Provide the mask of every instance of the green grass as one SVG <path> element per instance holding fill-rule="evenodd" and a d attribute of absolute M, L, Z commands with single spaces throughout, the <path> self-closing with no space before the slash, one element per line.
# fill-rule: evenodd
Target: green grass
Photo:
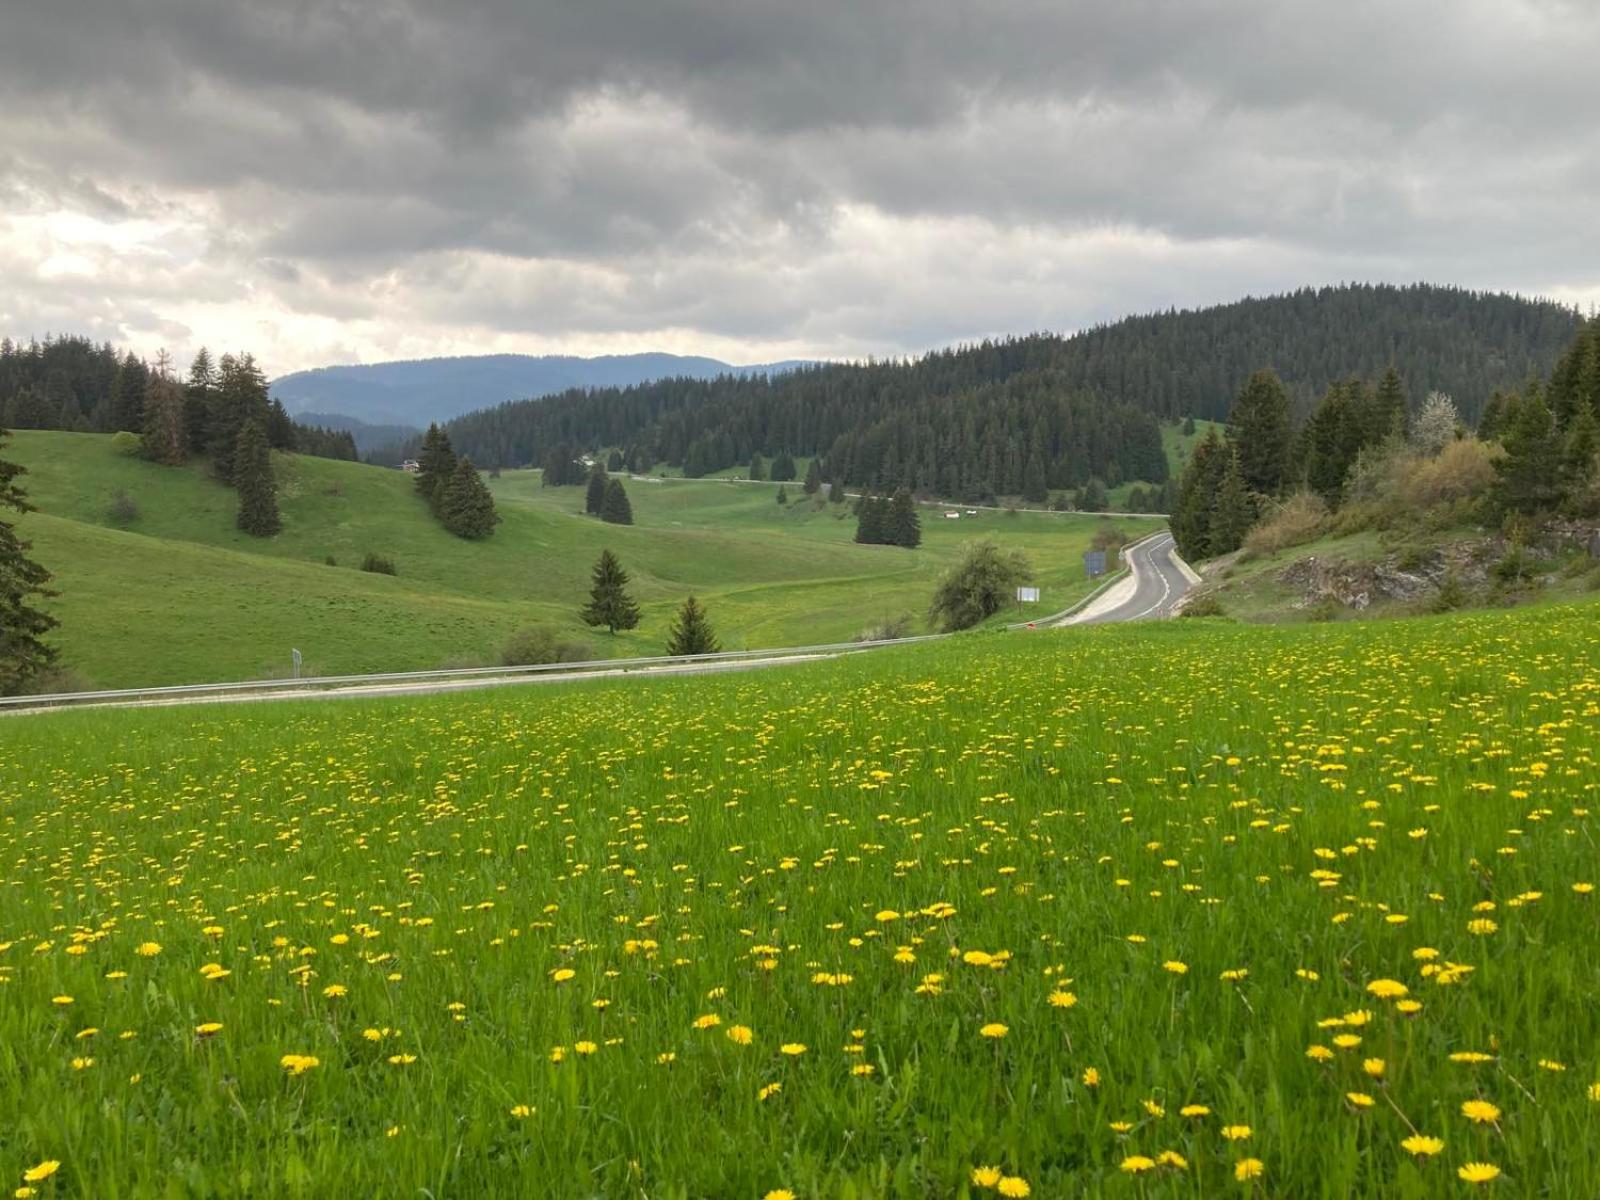
<path fill-rule="evenodd" d="M 236 495 L 209 478 L 205 464 L 168 469 L 115 453 L 107 436 L 18 432 L 6 453 L 30 470 L 23 483 L 42 512 L 20 521 L 38 559 L 56 575 L 64 662 L 85 682 L 107 687 L 256 677 L 287 672 L 291 647 L 302 650 L 309 670 L 323 674 L 432 668 L 446 661 L 490 661 L 512 630 L 541 622 L 588 641 L 597 657 L 662 653 L 672 613 L 691 591 L 706 601 L 724 648 L 740 649 L 846 640 L 873 621 L 910 612 L 920 621 L 937 578 L 966 538 L 989 535 L 1028 551 L 1038 569 L 1045 612 L 1064 608 L 1088 589 L 1080 559 L 1100 521 L 1083 515 L 989 513 L 951 523 L 924 509 L 925 544 L 918 550 L 856 545 L 847 506 L 776 505 L 776 485 L 683 481 L 629 484 L 637 525 L 609 527 L 581 514 L 583 488 L 541 489 L 538 472 L 509 472 L 492 483 L 504 521 L 486 542 L 465 542 L 442 531 L 400 471 L 300 456 L 278 457 L 284 532 L 273 539 L 253 539 L 235 530 Z M 613 638 L 587 630 L 577 618 L 593 563 L 602 547 L 614 549 L 632 575 L 646 618 L 639 629 Z M 114 527 L 107 513 L 119 491 L 135 500 L 141 515 L 126 528 Z M 378 577 L 354 569 L 368 551 L 395 559 L 398 577 Z M 1155 525 L 1122 521 L 1130 534 Z"/>
<path fill-rule="evenodd" d="M 0 719 L 0 841 L 8 866 L 0 903 L 0 1080 L 5 1171 L 61 1162 L 42 1194 L 123 1198 L 208 1196 L 721 1197 L 993 1198 L 968 1182 L 979 1165 L 1029 1183 L 1033 1196 L 1424 1198 L 1470 1193 L 1457 1168 L 1481 1160 L 1505 1172 L 1490 1194 L 1575 1197 L 1600 1192 L 1592 1086 L 1600 1076 L 1596 910 L 1595 793 L 1600 784 L 1600 614 L 1593 604 L 1358 626 L 1262 628 L 1193 623 L 968 637 L 746 675 L 544 687 L 405 700 L 225 705 Z M 1411 1015 L 1369 985 L 1396 980 L 1421 1007 Z M 1432 1160 L 1401 1147 L 1413 1129 L 1444 1141 Z M 1460 1106 L 1482 1098 L 1501 1110 L 1494 1124 L 1472 1124 Z M 1234 1182 L 1246 1158 L 1264 1165 L 1258 1183 Z M 1169 1151 L 1187 1164 L 1125 1171 Z M 285 1054 L 319 1064 L 292 1077 Z"/>

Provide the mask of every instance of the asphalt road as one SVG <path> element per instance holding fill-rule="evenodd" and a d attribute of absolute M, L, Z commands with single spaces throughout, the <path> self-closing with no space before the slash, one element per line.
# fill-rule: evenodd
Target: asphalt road
<path fill-rule="evenodd" d="M 1163 533 L 1136 545 L 1128 553 L 1130 573 L 1078 614 L 1065 620 L 1063 624 L 1111 623 L 1164 618 L 1172 615 L 1179 600 L 1194 586 L 1195 576 L 1177 554 L 1171 533 Z"/>

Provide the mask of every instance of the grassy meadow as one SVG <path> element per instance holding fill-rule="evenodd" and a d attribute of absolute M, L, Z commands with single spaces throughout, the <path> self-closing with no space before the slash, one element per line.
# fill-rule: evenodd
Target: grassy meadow
<path fill-rule="evenodd" d="M 304 652 L 308 672 L 323 674 L 433 668 L 448 663 L 489 663 L 510 633 L 544 623 L 590 645 L 596 658 L 663 653 L 672 614 L 691 591 L 703 598 L 725 649 L 748 649 L 849 639 L 873 622 L 910 612 L 919 631 L 935 581 L 967 538 L 989 536 L 1028 551 L 1038 571 L 1045 611 L 1059 611 L 1088 590 L 1080 558 L 1102 520 L 1083 515 L 989 512 L 952 522 L 924 508 L 924 545 L 917 550 L 856 545 L 848 506 L 775 503 L 776 487 L 723 481 L 629 483 L 635 526 L 607 526 L 582 513 L 583 487 L 543 489 L 537 471 L 508 472 L 491 482 L 503 521 L 489 540 L 467 543 L 443 531 L 400 471 L 302 456 L 276 457 L 284 531 L 272 539 L 254 539 L 235 529 L 236 494 L 212 480 L 204 463 L 172 470 L 120 455 L 107 436 L 19 431 L 5 453 L 29 469 L 23 481 L 39 510 L 19 523 L 62 594 L 53 604 L 65 663 L 86 684 L 108 687 L 254 678 L 287 674 L 291 646 Z M 605 546 L 621 556 L 645 612 L 641 628 L 613 637 L 587 629 L 578 619 L 594 561 Z M 356 568 L 369 551 L 395 560 L 396 577 L 365 573 Z M 139 516 L 120 526 L 109 514 L 119 492 L 134 501 Z M 1157 527 L 1152 520 L 1118 519 L 1119 526 L 1135 535 Z"/>
<path fill-rule="evenodd" d="M 0 902 L 0 1173 L 46 1197 L 424 1196 L 435 1197 L 1293 1197 L 1588 1196 L 1600 1192 L 1600 1028 L 1594 793 L 1600 781 L 1600 615 L 1593 604 L 1355 626 L 1245 627 L 1208 622 L 985 635 L 737 676 L 562 685 L 470 695 L 56 714 L 0 720 L 0 789 L 7 871 Z M 666 508 L 644 532 L 671 530 Z"/>

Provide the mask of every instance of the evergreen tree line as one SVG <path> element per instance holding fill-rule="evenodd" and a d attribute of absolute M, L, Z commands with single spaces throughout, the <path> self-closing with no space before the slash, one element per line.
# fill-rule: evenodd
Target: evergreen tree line
<path fill-rule="evenodd" d="M 856 510 L 858 520 L 855 542 L 863 544 L 882 544 L 913 548 L 919 546 L 922 538 L 919 514 L 910 490 L 902 487 L 891 497 L 865 495 L 859 499 Z"/>
<path fill-rule="evenodd" d="M 1095 474 L 1111 487 L 1130 479 L 1158 485 L 1166 480 L 1143 419 L 1225 418 L 1237 380 L 1265 361 L 1274 365 L 1298 418 L 1309 412 L 1330 384 L 1351 374 L 1375 375 L 1392 362 L 1420 394 L 1447 391 L 1472 419 L 1492 395 L 1551 367 L 1579 324 L 1575 312 L 1559 305 L 1447 288 L 1352 286 L 1305 291 L 1194 312 L 1171 312 L 1131 318 L 1070 337 L 1031 335 L 936 352 L 915 360 L 817 366 L 775 376 L 673 379 L 622 389 L 577 390 L 539 400 L 513 402 L 459 418 L 450 425 L 453 438 L 482 461 L 503 465 L 538 464 L 556 448 L 637 447 L 641 461 L 668 462 L 695 476 L 782 454 L 823 456 L 825 472 L 857 487 L 889 492 L 898 487 L 970 501 L 1082 486 Z"/>
<path fill-rule="evenodd" d="M 580 618 L 591 627 L 606 627 L 611 634 L 638 627 L 641 619 L 640 608 L 628 590 L 630 578 L 615 555 L 607 548 L 602 553 L 592 572 L 589 602 L 580 610 Z M 667 653 L 672 656 L 681 656 L 718 653 L 720 645 L 703 606 L 692 593 L 683 603 L 669 631 Z"/>
<path fill-rule="evenodd" d="M 492 495 L 469 456 L 456 456 L 449 434 L 434 423 L 426 432 L 418 457 L 418 469 L 414 478 L 415 490 L 428 504 L 431 512 L 449 532 L 459 537 L 472 540 L 489 537 L 499 520 Z"/>
<path fill-rule="evenodd" d="M 595 516 L 608 523 L 626 525 L 633 524 L 631 504 L 621 480 L 610 476 L 605 467 L 597 461 L 591 467 L 586 490 L 585 509 L 587 514 Z"/>
<path fill-rule="evenodd" d="M 1450 440 L 1469 435 L 1470 428 L 1448 396 L 1436 392 L 1414 409 L 1400 371 L 1391 364 L 1374 386 L 1358 377 L 1333 382 L 1303 421 L 1295 421 L 1288 391 L 1272 371 L 1256 371 L 1234 400 L 1225 439 L 1212 430 L 1194 451 L 1179 482 L 1170 523 L 1181 554 L 1199 560 L 1237 549 L 1269 502 L 1299 491 L 1315 493 L 1330 509 L 1339 509 L 1359 468 L 1411 445 L 1435 453 Z M 1537 518 L 1556 515 L 1593 516 L 1600 512 L 1600 322 L 1584 322 L 1545 380 L 1537 377 L 1518 390 L 1494 391 L 1482 410 L 1475 434 L 1480 441 L 1500 444 L 1491 498 L 1493 514 Z"/>
<path fill-rule="evenodd" d="M 0 695 L 14 695 L 53 666 L 57 651 L 42 639 L 58 622 L 37 606 L 39 601 L 55 594 L 50 588 L 51 574 L 30 557 L 31 544 L 19 538 L 13 522 L 0 517 Z M 18 479 L 26 473 L 25 469 L 0 457 L 0 513 L 9 509 L 21 514 L 33 510 Z M 10 433 L 0 426 L 0 452 L 4 447 Z"/>
<path fill-rule="evenodd" d="M 17 429 L 62 430 L 72 432 L 130 432 L 148 438 L 147 456 L 157 461 L 172 462 L 208 453 L 214 440 L 207 406 L 215 397 L 196 395 L 191 385 L 178 384 L 175 394 L 164 357 L 155 364 L 80 337 L 61 337 L 24 345 L 0 339 L 0 426 Z M 350 432 L 294 422 L 278 400 L 269 399 L 262 414 L 272 449 L 351 461 L 360 459 Z M 254 364 L 248 353 L 235 360 L 226 355 L 213 366 L 209 352 L 203 349 L 196 361 L 204 359 L 207 369 L 205 382 L 216 387 L 228 361 Z"/>

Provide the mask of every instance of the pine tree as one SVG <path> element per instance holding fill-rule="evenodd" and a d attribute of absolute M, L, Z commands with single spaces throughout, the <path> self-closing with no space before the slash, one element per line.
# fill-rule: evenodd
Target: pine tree
<path fill-rule="evenodd" d="M 893 544 L 906 548 L 915 548 L 919 546 L 922 538 L 919 514 L 909 489 L 902 487 L 896 491 L 891 503 L 887 520 L 887 540 Z"/>
<path fill-rule="evenodd" d="M 142 454 L 152 461 L 171 466 L 183 464 L 187 456 L 187 438 L 185 426 L 185 399 L 183 389 L 168 373 L 164 353 L 156 369 L 148 374 L 143 412 Z"/>
<path fill-rule="evenodd" d="M 249 423 L 258 422 L 265 428 L 269 407 L 267 381 L 251 356 L 245 353 L 237 358 L 226 354 L 219 360 L 218 379 L 208 420 L 208 448 L 218 477 L 230 483 L 234 483 L 234 455 L 239 444 L 241 431 Z"/>
<path fill-rule="evenodd" d="M 54 663 L 57 651 L 40 639 L 58 624 L 53 618 L 31 605 L 34 598 L 46 598 L 57 594 L 48 588 L 52 575 L 28 556 L 31 545 L 17 536 L 13 523 L 0 519 L 0 695 L 15 694 Z M 0 508 L 11 508 L 22 514 L 34 510 L 16 479 L 26 471 L 21 466 L 0 458 Z M 0 448 L 10 435 L 0 428 Z"/>
<path fill-rule="evenodd" d="M 1228 448 L 1213 427 L 1195 447 L 1178 485 L 1177 494 L 1171 505 L 1170 526 L 1179 552 L 1184 558 L 1197 562 L 1213 556 L 1210 540 L 1215 504 L 1229 456 Z"/>
<path fill-rule="evenodd" d="M 846 501 L 847 497 L 844 481 L 842 475 L 836 477 L 830 486 L 828 498 L 829 502 L 842 504 Z"/>
<path fill-rule="evenodd" d="M 748 478 L 753 481 L 764 481 L 766 477 L 765 464 L 762 455 L 757 451 L 752 457 L 749 467 Z"/>
<path fill-rule="evenodd" d="M 1409 404 L 1405 389 L 1397 369 L 1390 364 L 1372 397 L 1363 430 L 1363 445 L 1378 445 L 1392 437 L 1403 436 L 1406 428 Z"/>
<path fill-rule="evenodd" d="M 622 472 L 625 468 L 625 463 L 622 453 L 616 449 L 612 449 L 608 457 L 606 466 L 609 472 Z"/>
<path fill-rule="evenodd" d="M 208 350 L 203 346 L 193 359 L 183 399 L 186 452 L 191 456 L 206 453 L 208 424 L 215 401 L 216 373 Z"/>
<path fill-rule="evenodd" d="M 604 549 L 593 570 L 590 600 L 580 614 L 585 623 L 593 627 L 604 626 L 613 634 L 620 630 L 632 629 L 639 624 L 640 614 L 638 606 L 626 592 L 629 577 L 611 551 Z"/>
<path fill-rule="evenodd" d="M 270 447 L 275 450 L 292 451 L 296 449 L 294 432 L 295 426 L 281 401 L 275 398 L 270 401 L 267 415 L 266 430 Z"/>
<path fill-rule="evenodd" d="M 1593 410 L 1581 404 L 1575 409 L 1576 414 L 1569 422 L 1563 438 L 1563 485 L 1569 498 L 1576 499 L 1590 492 L 1596 480 L 1596 473 L 1600 468 L 1600 421 Z"/>
<path fill-rule="evenodd" d="M 883 502 L 869 494 L 864 494 L 860 499 L 857 516 L 858 522 L 854 540 L 860 544 L 879 544 L 886 541 L 884 526 L 884 511 Z"/>
<path fill-rule="evenodd" d="M 1238 549 L 1254 521 L 1255 515 L 1250 496 L 1246 488 L 1237 451 L 1228 451 L 1226 455 L 1225 465 L 1212 514 L 1208 540 L 1210 555 L 1217 556 Z"/>
<path fill-rule="evenodd" d="M 819 491 L 822 484 L 822 480 L 819 459 L 814 456 L 809 462 L 802 489 L 806 495 L 813 495 Z"/>
<path fill-rule="evenodd" d="M 770 474 L 771 479 L 776 482 L 786 482 L 794 480 L 796 473 L 795 463 L 792 455 L 786 450 L 780 452 L 773 462 Z"/>
<path fill-rule="evenodd" d="M 448 531 L 461 538 L 480 539 L 489 536 L 499 520 L 491 493 L 468 456 L 457 461 L 450 478 L 441 491 L 438 506 L 440 520 Z"/>
<path fill-rule="evenodd" d="M 1502 438 L 1505 454 L 1493 464 L 1498 477 L 1495 487 L 1495 497 L 1501 510 L 1533 515 L 1553 510 L 1561 498 L 1560 490 L 1563 446 L 1540 388 L 1534 384 L 1515 406 L 1515 416 Z"/>
<path fill-rule="evenodd" d="M 1269 495 L 1277 495 L 1286 481 L 1292 435 L 1289 396 L 1278 376 L 1272 370 L 1260 370 L 1251 376 L 1235 400 L 1229 415 L 1228 436 L 1237 449 L 1242 477 L 1247 490 Z"/>
<path fill-rule="evenodd" d="M 281 531 L 281 521 L 276 501 L 276 489 L 266 432 L 261 421 L 252 420 L 243 427 L 232 459 L 234 481 L 239 495 L 240 505 L 236 522 L 239 529 L 255 537 L 269 537 Z"/>
<path fill-rule="evenodd" d="M 721 647 L 707 619 L 705 611 L 692 594 L 685 600 L 670 631 L 667 654 L 676 657 L 717 653 Z"/>
<path fill-rule="evenodd" d="M 1037 504 L 1048 500 L 1048 487 L 1043 458 L 1035 451 L 1029 455 L 1022 476 L 1021 495 L 1025 501 Z"/>
<path fill-rule="evenodd" d="M 458 463 L 448 435 L 438 424 L 430 424 L 418 455 L 418 469 L 414 477 L 415 490 L 437 510 L 444 489 L 454 475 Z"/>
<path fill-rule="evenodd" d="M 116 430 L 137 433 L 144 428 L 144 403 L 148 372 L 143 363 L 130 352 L 124 358 L 113 379 L 111 390 L 111 417 Z"/>
<path fill-rule="evenodd" d="M 590 515 L 599 516 L 604 505 L 609 477 L 605 468 L 597 460 L 590 471 L 585 500 L 585 512 Z"/>
<path fill-rule="evenodd" d="M 634 522 L 630 502 L 621 480 L 612 477 L 607 484 L 603 503 L 599 514 L 603 522 L 624 525 L 630 525 Z"/>
<path fill-rule="evenodd" d="M 776 499 L 776 503 L 781 506 L 787 506 L 789 501 L 786 489 L 782 484 L 777 488 Z"/>
<path fill-rule="evenodd" d="M 1104 512 L 1109 504 L 1109 497 L 1105 484 L 1097 477 L 1092 477 L 1078 496 L 1078 508 L 1085 512 Z"/>

